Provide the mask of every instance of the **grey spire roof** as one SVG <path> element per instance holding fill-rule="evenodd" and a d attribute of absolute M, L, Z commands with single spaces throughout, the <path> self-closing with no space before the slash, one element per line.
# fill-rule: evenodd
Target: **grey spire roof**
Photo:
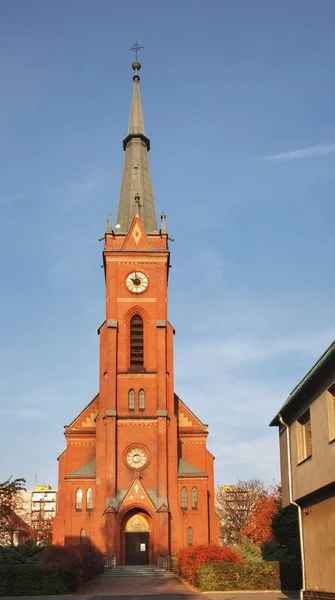
<path fill-rule="evenodd" d="M 147 233 L 158 232 L 155 208 L 148 157 L 148 152 L 150 149 L 150 140 L 146 137 L 140 96 L 139 83 L 140 78 L 138 72 L 141 67 L 140 63 L 135 61 L 132 66 L 135 73 L 133 77 L 134 83 L 132 100 L 128 130 L 128 134 L 123 143 L 125 154 L 124 167 L 123 171 L 117 218 L 117 224 L 121 226 L 117 230 L 118 233 L 127 233 L 135 214 L 139 213 L 144 228 Z"/>

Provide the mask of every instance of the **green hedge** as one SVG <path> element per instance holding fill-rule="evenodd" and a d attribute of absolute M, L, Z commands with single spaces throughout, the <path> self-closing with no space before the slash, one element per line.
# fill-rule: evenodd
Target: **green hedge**
<path fill-rule="evenodd" d="M 275 590 L 279 589 L 288 590 L 297 590 L 301 588 L 301 564 L 290 562 L 249 562 L 233 563 L 218 562 L 204 564 L 198 567 L 197 572 L 197 586 L 203 591 L 222 591 L 245 590 Z"/>
<path fill-rule="evenodd" d="M 75 591 L 77 582 L 76 574 L 64 568 L 39 565 L 24 565 L 0 565 L 0 596 L 40 595 L 47 595 L 64 594 L 70 592 Z"/>

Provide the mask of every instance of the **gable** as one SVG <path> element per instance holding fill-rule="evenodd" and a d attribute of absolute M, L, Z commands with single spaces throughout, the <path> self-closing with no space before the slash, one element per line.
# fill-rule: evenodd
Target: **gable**
<path fill-rule="evenodd" d="M 121 249 L 122 250 L 136 250 L 134 251 L 143 250 L 152 250 L 152 247 L 147 236 L 142 223 L 140 217 L 137 213 L 133 220 Z"/>
<path fill-rule="evenodd" d="M 140 479 L 136 478 L 118 507 L 119 510 L 123 510 L 130 507 L 134 505 L 141 505 L 149 509 L 149 510 L 156 509 L 153 502 L 141 483 Z"/>
<path fill-rule="evenodd" d="M 99 412 L 99 394 L 97 394 L 89 403 L 83 410 L 70 424 L 65 426 L 65 430 L 70 429 L 82 430 L 83 432 L 91 430 L 96 428 L 96 418 Z"/>
<path fill-rule="evenodd" d="M 187 406 L 175 393 L 175 397 L 177 401 L 177 409 L 178 425 L 179 429 L 203 431 L 207 431 L 207 425 L 201 422 L 201 421 Z"/>

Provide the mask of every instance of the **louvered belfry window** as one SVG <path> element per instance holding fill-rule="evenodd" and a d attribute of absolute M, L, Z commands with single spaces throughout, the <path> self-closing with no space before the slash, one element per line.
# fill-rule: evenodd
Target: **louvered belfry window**
<path fill-rule="evenodd" d="M 142 318 L 138 315 L 134 315 L 131 319 L 130 324 L 130 367 L 135 368 L 141 369 L 143 366 L 143 345 L 144 347 L 143 338 L 143 322 Z"/>

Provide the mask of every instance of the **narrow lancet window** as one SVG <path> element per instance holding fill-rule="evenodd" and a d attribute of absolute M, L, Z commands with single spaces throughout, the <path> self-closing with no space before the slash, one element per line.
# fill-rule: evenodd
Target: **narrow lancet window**
<path fill-rule="evenodd" d="M 187 508 L 187 488 L 185 487 L 183 487 L 181 491 L 181 508 L 184 510 L 188 509 Z"/>
<path fill-rule="evenodd" d="M 193 531 L 192 527 L 189 527 L 187 530 L 187 542 L 188 546 L 192 546 L 193 542 Z"/>
<path fill-rule="evenodd" d="M 130 325 L 130 366 L 134 369 L 142 369 L 144 362 L 144 349 L 143 320 L 140 315 L 135 315 L 131 318 Z"/>
<path fill-rule="evenodd" d="M 82 510 L 82 506 L 83 494 L 82 489 L 78 488 L 76 491 L 75 500 L 75 507 L 76 511 L 80 511 Z"/>
<path fill-rule="evenodd" d="M 192 509 L 197 509 L 198 507 L 198 490 L 196 486 L 195 485 L 192 489 Z"/>
<path fill-rule="evenodd" d="M 143 389 L 142 388 L 139 392 L 139 410 L 145 410 L 145 393 Z"/>
<path fill-rule="evenodd" d="M 135 393 L 133 389 L 130 389 L 128 393 L 128 409 L 130 410 L 134 410 L 135 408 Z"/>
<path fill-rule="evenodd" d="M 92 489 L 90 488 L 88 488 L 86 494 L 86 509 L 87 511 L 91 511 L 93 508 L 93 502 Z"/>
<path fill-rule="evenodd" d="M 80 532 L 80 544 L 85 544 L 86 540 L 86 534 L 85 529 L 81 529 Z"/>

